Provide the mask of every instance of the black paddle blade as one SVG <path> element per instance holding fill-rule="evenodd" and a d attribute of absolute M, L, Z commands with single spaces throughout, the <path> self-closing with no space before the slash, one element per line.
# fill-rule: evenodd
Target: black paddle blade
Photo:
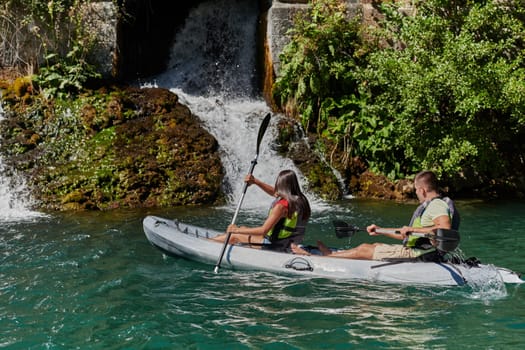
<path fill-rule="evenodd" d="M 436 248 L 440 251 L 445 252 L 449 252 L 455 250 L 459 244 L 460 240 L 459 234 L 456 230 L 446 229 L 436 229 L 436 235 L 434 239 L 436 240 L 437 244 Z"/>
<path fill-rule="evenodd" d="M 338 238 L 342 238 L 351 237 L 359 230 L 357 227 L 350 225 L 344 221 L 334 220 L 333 223 L 335 230 L 336 235 Z"/>
<path fill-rule="evenodd" d="M 259 147 L 263 137 L 269 124 L 271 118 L 271 114 L 269 113 L 268 113 L 263 120 L 260 126 L 257 139 L 257 144 L 256 153 L 258 156 L 259 152 Z"/>

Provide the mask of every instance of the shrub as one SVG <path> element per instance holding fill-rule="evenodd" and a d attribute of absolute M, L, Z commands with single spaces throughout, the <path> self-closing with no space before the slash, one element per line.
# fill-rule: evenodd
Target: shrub
<path fill-rule="evenodd" d="M 360 31 L 357 21 L 346 18 L 343 4 L 334 0 L 314 0 L 309 13 L 299 16 L 292 32 L 292 41 L 285 49 L 281 58 L 282 70 L 274 91 L 282 106 L 292 104 L 305 127 L 326 137 L 335 139 L 347 154 L 348 158 L 358 156 L 366 160 L 371 170 L 387 175 L 392 179 L 401 178 L 423 169 L 432 169 L 447 179 L 468 173 L 487 179 L 504 178 L 518 171 L 525 172 L 525 149 L 521 141 L 525 133 L 525 12 L 524 2 L 481 0 L 424 0 L 416 2 L 414 14 L 406 15 L 394 4 L 383 4 L 381 10 L 384 17 L 373 30 L 366 33 Z"/>

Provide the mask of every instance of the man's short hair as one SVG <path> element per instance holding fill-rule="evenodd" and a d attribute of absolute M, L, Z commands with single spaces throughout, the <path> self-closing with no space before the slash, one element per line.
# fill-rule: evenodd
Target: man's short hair
<path fill-rule="evenodd" d="M 415 176 L 415 180 L 414 181 L 421 185 L 422 185 L 429 191 L 433 191 L 438 192 L 439 190 L 438 186 L 438 181 L 436 175 L 431 171 L 421 171 Z"/>

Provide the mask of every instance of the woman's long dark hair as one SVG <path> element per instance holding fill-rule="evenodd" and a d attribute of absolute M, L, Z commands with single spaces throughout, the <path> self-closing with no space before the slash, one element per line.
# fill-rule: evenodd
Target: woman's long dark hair
<path fill-rule="evenodd" d="M 303 220 L 308 220 L 311 214 L 311 210 L 308 199 L 306 197 L 302 192 L 295 172 L 291 170 L 282 170 L 279 174 L 276 180 L 274 188 L 277 195 L 287 200 L 289 204 L 289 211 L 288 216 L 291 217 L 296 211 L 300 213 Z"/>

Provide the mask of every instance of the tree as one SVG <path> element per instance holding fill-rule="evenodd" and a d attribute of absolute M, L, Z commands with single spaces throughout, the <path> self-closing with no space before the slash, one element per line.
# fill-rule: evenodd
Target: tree
<path fill-rule="evenodd" d="M 521 141 L 525 135 L 525 5 L 518 1 L 466 0 L 422 0 L 415 3 L 414 11 L 408 14 L 392 3 L 381 5 L 380 12 L 385 17 L 365 33 L 356 22 L 348 19 L 338 1 L 332 0 L 313 0 L 310 13 L 299 18 L 294 28 L 292 41 L 282 55 L 282 73 L 276 84 L 275 94 L 283 105 L 292 104 L 306 127 L 325 136 L 342 142 L 349 157 L 358 156 L 366 160 L 370 169 L 394 179 L 411 175 L 422 169 L 432 169 L 446 179 L 463 178 L 480 181 L 507 179 L 516 172 L 525 173 L 525 149 Z"/>
<path fill-rule="evenodd" d="M 479 174 L 492 179 L 512 174 L 515 169 L 515 154 L 523 159 L 524 150 L 519 141 L 525 134 L 525 28 L 524 23 L 525 14 L 523 4 L 518 2 L 496 2 L 488 0 L 427 0 L 416 3 L 417 13 L 413 16 L 402 15 L 394 7 L 384 6 L 386 18 L 381 27 L 381 38 L 397 45 L 375 51 L 369 58 L 369 65 L 361 71 L 363 79 L 369 82 L 368 87 L 372 97 L 369 103 L 370 109 L 386 118 L 391 119 L 394 125 L 392 137 L 388 144 L 388 149 L 403 150 L 404 161 L 397 176 L 404 175 L 422 168 L 431 169 L 448 177 L 465 171 Z"/>

